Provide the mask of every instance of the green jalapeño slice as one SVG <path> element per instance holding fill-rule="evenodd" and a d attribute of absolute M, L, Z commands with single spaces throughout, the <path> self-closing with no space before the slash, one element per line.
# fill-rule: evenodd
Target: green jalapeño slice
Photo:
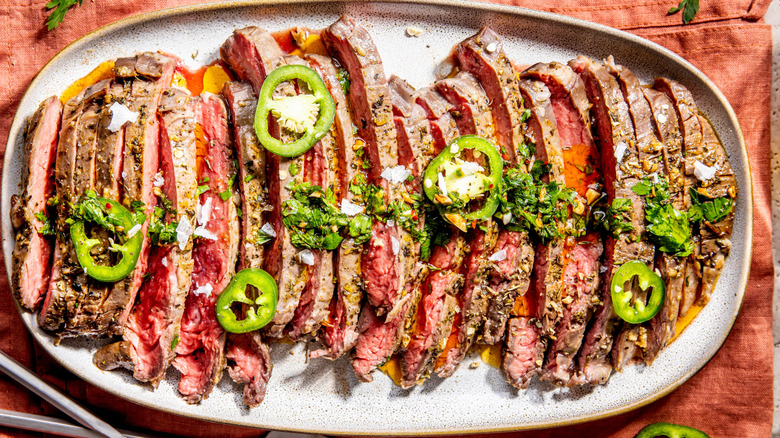
<path fill-rule="evenodd" d="M 218 322 L 226 331 L 234 333 L 244 333 L 260 329 L 268 324 L 273 319 L 278 299 L 278 287 L 273 277 L 262 269 L 244 269 L 235 275 L 227 287 L 218 297 L 215 309 Z M 250 298 L 247 294 L 247 289 L 250 285 L 256 288 L 258 293 L 256 298 Z M 237 305 L 244 309 L 244 319 L 240 319 L 233 308 Z"/>
<path fill-rule="evenodd" d="M 266 78 L 260 90 L 254 125 L 258 140 L 269 152 L 285 157 L 295 157 L 304 153 L 325 135 L 332 125 L 335 115 L 335 104 L 324 82 L 317 72 L 308 67 L 300 65 L 284 65 L 273 70 Z M 273 94 L 277 87 L 284 82 L 296 80 L 305 84 L 312 93 L 275 98 Z M 274 118 L 282 130 L 298 136 L 296 140 L 284 142 L 273 137 L 269 130 L 269 114 Z"/>

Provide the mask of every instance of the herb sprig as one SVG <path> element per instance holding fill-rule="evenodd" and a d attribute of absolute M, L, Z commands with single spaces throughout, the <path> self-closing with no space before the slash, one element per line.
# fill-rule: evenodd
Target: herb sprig
<path fill-rule="evenodd" d="M 699 0 L 681 0 L 677 7 L 671 8 L 667 13 L 671 15 L 683 11 L 682 16 L 683 23 L 686 24 L 693 20 L 696 14 L 699 10 Z"/>
<path fill-rule="evenodd" d="M 50 14 L 46 22 L 48 30 L 50 31 L 57 27 L 64 19 L 67 12 L 72 6 L 81 5 L 83 0 L 52 0 L 45 5 L 48 10 L 55 9 Z"/>

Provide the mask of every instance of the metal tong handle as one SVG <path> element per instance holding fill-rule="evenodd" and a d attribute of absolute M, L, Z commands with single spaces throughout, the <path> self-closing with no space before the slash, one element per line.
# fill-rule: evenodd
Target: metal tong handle
<path fill-rule="evenodd" d="M 6 354 L 0 350 L 0 370 L 68 415 L 82 425 L 99 433 L 107 437 L 114 438 L 125 438 L 124 435 L 73 401 L 57 389 L 47 383 Z"/>

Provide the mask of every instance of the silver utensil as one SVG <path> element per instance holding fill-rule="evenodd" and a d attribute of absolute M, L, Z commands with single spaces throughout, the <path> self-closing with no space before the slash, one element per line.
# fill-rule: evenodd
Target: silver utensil
<path fill-rule="evenodd" d="M 18 412 L 0 409 L 0 425 L 31 431 L 58 435 L 63 436 L 81 438 L 103 438 L 103 434 L 75 425 L 63 420 L 39 415 Z M 155 438 L 151 435 L 119 430 L 126 438 Z"/>
<path fill-rule="evenodd" d="M 124 435 L 73 401 L 57 389 L 47 383 L 6 354 L 0 350 L 0 370 L 68 415 L 82 425 L 106 437 L 115 438 L 123 438 Z"/>

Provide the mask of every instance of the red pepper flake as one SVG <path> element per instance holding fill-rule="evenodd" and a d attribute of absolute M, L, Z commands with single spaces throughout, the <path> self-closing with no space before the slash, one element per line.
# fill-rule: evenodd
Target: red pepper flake
<path fill-rule="evenodd" d="M 477 220 L 473 220 L 471 224 L 472 229 L 475 229 L 477 224 Z"/>
<path fill-rule="evenodd" d="M 105 207 L 108 211 L 108 209 L 112 209 L 112 204 L 110 203 L 106 203 Z"/>
<path fill-rule="evenodd" d="M 525 159 L 525 164 L 530 164 L 530 159 Z"/>
<path fill-rule="evenodd" d="M 502 153 L 502 159 L 507 160 L 508 160 L 508 155 L 506 153 Z"/>

